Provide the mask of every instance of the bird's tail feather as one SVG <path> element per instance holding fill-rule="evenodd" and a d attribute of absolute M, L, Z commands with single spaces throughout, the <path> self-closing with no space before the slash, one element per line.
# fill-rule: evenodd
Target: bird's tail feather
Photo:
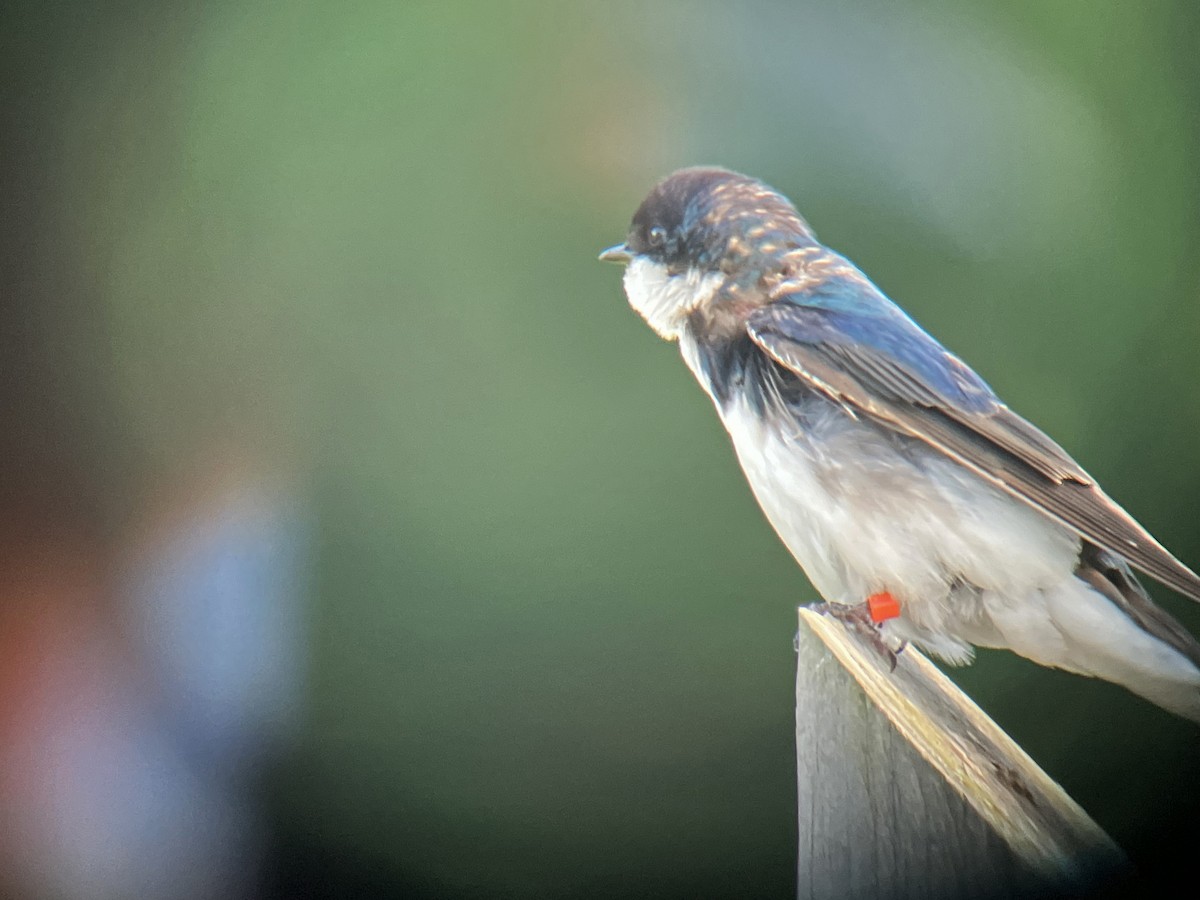
<path fill-rule="evenodd" d="M 1037 662 L 1114 682 L 1174 713 L 1200 724 L 1200 667 L 1192 660 L 1187 642 L 1178 636 L 1188 633 L 1166 613 L 1155 606 L 1150 624 L 1131 612 L 1125 597 L 1114 597 L 1114 591 L 1079 573 L 1079 577 L 1069 578 L 1054 587 L 1040 591 L 1039 601 L 1014 606 L 994 597 L 988 605 L 994 622 L 1012 650 Z M 1137 585 L 1140 602 L 1153 605 Z"/>

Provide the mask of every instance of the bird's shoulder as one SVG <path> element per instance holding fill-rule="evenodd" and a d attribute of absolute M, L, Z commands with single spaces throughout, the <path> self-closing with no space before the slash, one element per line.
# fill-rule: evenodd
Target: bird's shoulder
<path fill-rule="evenodd" d="M 772 346 L 797 345 L 829 357 L 830 361 L 875 372 L 882 390 L 908 400 L 925 400 L 928 405 L 950 405 L 972 413 L 994 413 L 1004 406 L 987 383 L 970 367 L 933 338 L 871 282 L 858 268 L 833 252 L 811 262 L 802 275 L 781 280 L 770 293 L 770 302 L 753 311 L 746 319 L 747 333 L 769 353 Z"/>

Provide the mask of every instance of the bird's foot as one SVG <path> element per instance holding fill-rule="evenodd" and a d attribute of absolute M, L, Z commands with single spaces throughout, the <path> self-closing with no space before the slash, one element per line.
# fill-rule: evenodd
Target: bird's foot
<path fill-rule="evenodd" d="M 864 638 L 869 645 L 878 652 L 889 665 L 889 671 L 895 671 L 899 654 L 907 647 L 907 641 L 902 640 L 894 650 L 883 638 L 881 630 L 882 622 L 900 615 L 900 605 L 890 592 L 882 592 L 871 596 L 860 604 L 848 604 L 821 602 L 810 604 L 808 608 L 823 615 L 828 615 L 840 621 Z"/>

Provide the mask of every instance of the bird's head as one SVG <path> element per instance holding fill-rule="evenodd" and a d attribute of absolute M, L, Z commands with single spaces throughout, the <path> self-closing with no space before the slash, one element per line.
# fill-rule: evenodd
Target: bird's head
<path fill-rule="evenodd" d="M 599 259 L 627 264 L 623 283 L 630 303 L 662 338 L 676 340 L 692 313 L 716 315 L 715 304 L 761 305 L 770 289 L 763 287 L 796 262 L 795 252 L 816 245 L 812 231 L 788 199 L 755 179 L 720 168 L 702 167 L 679 170 L 655 185 L 636 211 L 624 243 L 605 250 Z"/>

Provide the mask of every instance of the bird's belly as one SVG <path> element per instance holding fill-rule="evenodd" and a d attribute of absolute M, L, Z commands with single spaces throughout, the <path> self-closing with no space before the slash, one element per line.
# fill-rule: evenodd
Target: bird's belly
<path fill-rule="evenodd" d="M 927 446 L 847 414 L 840 406 L 816 395 L 785 411 L 760 412 L 747 402 L 734 397 L 721 412 L 745 474 L 766 516 L 822 596 L 832 602 L 855 603 L 884 589 L 895 594 L 915 623 L 937 630 L 964 616 L 962 597 L 951 603 L 951 594 L 963 586 L 1018 597 L 1071 576 L 1080 544 L 1074 535 Z"/>

